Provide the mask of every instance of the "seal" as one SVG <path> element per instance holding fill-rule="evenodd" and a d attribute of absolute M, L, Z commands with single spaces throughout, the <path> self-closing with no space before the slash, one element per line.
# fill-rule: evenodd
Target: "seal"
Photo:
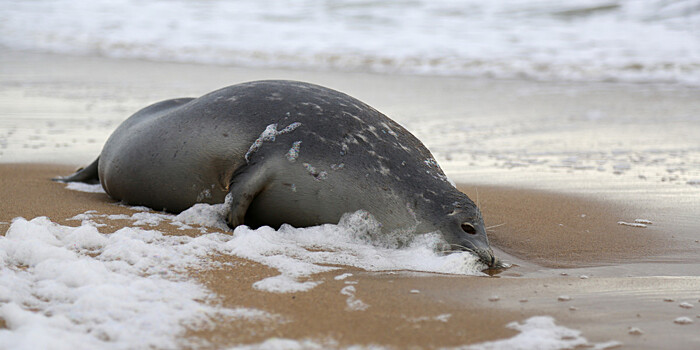
<path fill-rule="evenodd" d="M 162 101 L 146 107 L 125 120 L 110 136 L 96 161 L 74 174 L 57 180 L 100 183 L 108 195 L 131 205 L 140 205 L 171 212 L 180 212 L 197 203 L 224 203 L 228 194 L 230 206 L 227 221 L 232 228 L 243 224 L 256 228 L 263 225 L 278 227 L 284 223 L 299 227 L 338 222 L 344 214 L 364 210 L 378 222 L 382 234 L 439 232 L 451 250 L 470 251 L 491 267 L 496 261 L 489 245 L 481 213 L 475 203 L 451 184 L 432 155 L 418 139 L 400 125 L 365 103 L 338 91 L 305 82 L 271 80 L 249 82 L 223 88 L 198 98 L 181 98 Z"/>

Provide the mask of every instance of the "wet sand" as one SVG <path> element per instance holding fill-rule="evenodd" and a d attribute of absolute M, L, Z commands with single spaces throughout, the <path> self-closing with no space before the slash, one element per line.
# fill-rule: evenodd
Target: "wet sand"
<path fill-rule="evenodd" d="M 345 269 L 315 276 L 325 282 L 308 292 L 281 294 L 261 292 L 252 288 L 254 282 L 278 273 L 274 270 L 250 261 L 221 256 L 211 258 L 231 263 L 202 271 L 193 271 L 191 275 L 217 294 L 223 306 L 256 308 L 281 317 L 275 321 L 215 323 L 214 328 L 191 331 L 188 336 L 213 348 L 243 344 L 259 343 L 271 337 L 327 341 L 337 345 L 378 345 L 404 347 L 416 346 L 428 348 L 458 346 L 514 336 L 518 332 L 505 328 L 506 324 L 538 315 L 551 315 L 561 325 L 580 330 L 590 342 L 600 343 L 615 340 L 631 348 L 691 348 L 700 344 L 698 324 L 678 325 L 672 321 L 679 316 L 695 317 L 699 310 L 679 308 L 679 302 L 700 303 L 700 277 L 691 274 L 675 277 L 653 274 L 633 277 L 617 272 L 606 272 L 605 268 L 625 269 L 626 265 L 644 262 L 657 268 L 677 269 L 677 265 L 649 262 L 651 256 L 662 253 L 674 243 L 661 238 L 652 231 L 615 224 L 631 208 L 617 208 L 603 201 L 598 202 L 560 194 L 502 187 L 480 187 L 479 197 L 488 221 L 506 218 L 527 221 L 526 230 L 506 224 L 490 232 L 491 240 L 502 258 L 518 265 L 490 277 L 452 276 L 403 271 L 372 273 L 354 269 Z M 4 199 L 0 205 L 0 231 L 4 232 L 13 218 L 47 216 L 57 223 L 76 227 L 80 222 L 66 219 L 89 210 L 107 214 L 130 214 L 134 211 L 112 200 L 104 194 L 71 191 L 48 179 L 75 170 L 72 166 L 37 164 L 1 164 L 0 169 L 0 196 Z M 371 306 L 363 311 L 347 311 L 346 297 L 340 293 L 348 281 L 355 283 L 356 297 Z M 181 231 L 163 223 L 158 229 L 169 234 L 198 235 L 198 230 Z M 111 222 L 101 232 L 112 232 L 127 224 Z M 640 336 L 627 334 L 630 327 L 638 327 L 645 332 Z M 334 276 L 348 272 L 354 275 L 346 280 L 335 280 Z M 528 221 L 523 218 L 547 213 L 546 217 Z M 579 215 L 581 209 L 588 213 L 584 221 Z M 437 316 L 450 314 L 446 323 Z M 559 301 L 561 296 L 569 296 L 571 300 Z"/>
<path fill-rule="evenodd" d="M 504 325 L 536 315 L 553 315 L 558 325 L 578 330 L 593 344 L 616 340 L 626 349 L 686 349 L 700 347 L 700 224 L 700 188 L 686 184 L 698 174 L 696 154 L 687 142 L 699 128 L 693 121 L 698 105 L 698 92 L 691 89 L 590 84 L 558 84 L 440 78 L 252 69 L 0 52 L 0 232 L 4 233 L 13 218 L 47 216 L 59 224 L 77 226 L 79 222 L 66 219 L 91 209 L 104 214 L 131 214 L 134 210 L 119 205 L 104 194 L 70 191 L 49 178 L 67 174 L 93 160 L 111 131 L 130 114 L 149 103 L 178 96 L 196 96 L 219 87 L 246 80 L 276 78 L 312 81 L 351 93 L 405 125 L 430 147 L 443 167 L 482 208 L 491 242 L 500 258 L 516 265 L 491 277 L 450 276 L 402 271 L 378 274 L 349 268 L 313 277 L 325 282 L 306 293 L 275 294 L 253 290 L 252 283 L 277 272 L 259 264 L 244 260 L 228 261 L 235 264 L 190 273 L 215 293 L 224 307 L 253 307 L 281 316 L 274 322 L 217 322 L 211 330 L 192 330 L 187 337 L 205 342 L 211 348 L 258 343 L 271 337 L 306 339 L 338 345 L 379 345 L 432 348 L 470 344 L 511 337 L 517 333 Z M 631 170 L 616 171 L 604 154 L 562 169 L 548 153 L 526 165 L 503 159 L 511 147 L 557 148 L 557 141 L 573 149 L 619 147 L 622 143 L 643 144 L 647 134 L 652 145 L 669 145 L 655 154 L 666 160 L 636 161 L 648 157 L 643 148 L 632 147 L 621 155 L 633 159 Z M 609 104 L 611 111 L 642 118 L 641 127 L 621 122 L 595 124 L 596 131 L 577 130 L 579 118 L 591 108 L 604 110 Z M 364 311 L 347 311 L 346 297 L 340 293 L 347 281 L 356 282 L 356 297 L 371 306 Z M 451 126 L 463 124 L 477 139 L 467 141 L 471 148 L 451 148 L 450 137 L 465 137 Z M 668 123 L 674 127 L 656 137 L 656 114 L 676 116 Z M 525 119 L 558 113 L 571 116 L 560 124 Z M 156 228 L 170 234 L 199 235 L 197 230 L 178 230 L 164 223 Z M 618 225 L 639 218 L 653 221 L 645 228 Z M 130 224 L 115 220 L 99 230 L 106 233 Z M 451 127 L 430 124 L 429 119 L 440 114 Z M 696 321 L 689 325 L 674 324 L 673 320 L 684 315 Z M 341 282 L 333 277 L 349 271 L 354 276 Z M 511 125 L 520 125 L 525 134 L 511 135 Z M 588 168 L 588 163 L 604 163 L 605 171 Z M 610 136 L 625 128 L 627 140 Z M 641 328 L 643 335 L 627 334 L 630 327 Z M 681 301 L 691 303 L 695 308 L 679 308 Z M 571 138 L 584 143 L 575 147 L 567 143 Z M 546 132 L 540 135 L 531 131 L 542 127 Z M 491 148 L 487 153 L 478 153 L 479 147 Z M 451 314 L 447 322 L 437 316 Z M 435 136 L 444 134 L 446 142 Z"/>

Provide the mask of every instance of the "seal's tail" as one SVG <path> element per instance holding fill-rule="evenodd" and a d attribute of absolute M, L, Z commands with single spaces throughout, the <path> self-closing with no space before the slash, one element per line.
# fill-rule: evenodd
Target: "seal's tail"
<path fill-rule="evenodd" d="M 66 182 L 81 182 L 91 184 L 95 184 L 99 183 L 98 169 L 99 157 L 96 160 L 86 167 L 78 170 L 73 174 L 68 176 L 62 177 L 57 177 L 52 179 L 53 181 Z"/>

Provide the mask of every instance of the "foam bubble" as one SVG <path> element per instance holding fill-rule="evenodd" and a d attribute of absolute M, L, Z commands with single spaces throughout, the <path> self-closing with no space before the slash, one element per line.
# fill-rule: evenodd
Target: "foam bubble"
<path fill-rule="evenodd" d="M 618 221 L 619 226 L 620 225 L 633 227 L 642 228 L 646 228 L 647 226 L 646 224 L 637 222 L 631 223 L 623 221 Z"/>
<path fill-rule="evenodd" d="M 351 273 L 343 273 L 343 274 L 335 276 L 334 279 L 337 280 L 343 280 L 349 277 L 353 276 L 353 274 Z"/>
<path fill-rule="evenodd" d="M 633 335 L 641 335 L 645 333 L 640 329 L 641 328 L 636 327 L 630 327 L 628 330 L 628 334 Z"/>
<path fill-rule="evenodd" d="M 693 320 L 689 317 L 685 317 L 679 317 L 675 319 L 674 318 L 674 323 L 681 325 L 685 325 L 692 324 L 693 322 Z"/>
<path fill-rule="evenodd" d="M 408 321 L 417 323 L 420 322 L 427 322 L 434 321 L 446 323 L 448 322 L 452 315 L 450 314 L 442 314 L 432 317 L 425 316 L 419 317 L 407 318 Z"/>
<path fill-rule="evenodd" d="M 468 346 L 465 348 L 472 350 L 487 350 L 507 349 L 511 350 L 528 349 L 569 349 L 587 346 L 593 346 L 582 336 L 580 331 L 574 330 L 561 326 L 556 325 L 552 317 L 544 316 L 537 316 L 527 319 L 522 323 L 514 322 L 507 325 L 508 328 L 521 332 L 519 334 L 511 338 Z M 615 342 L 608 342 L 605 347 L 596 346 L 596 348 L 606 348 L 619 343 Z"/>
<path fill-rule="evenodd" d="M 679 304 L 679 307 L 689 309 L 694 307 L 693 304 L 687 302 L 683 302 Z"/>
<path fill-rule="evenodd" d="M 356 290 L 355 286 L 346 286 L 340 290 L 340 294 L 347 296 L 346 305 L 347 303 L 346 310 L 351 311 L 364 311 L 370 306 L 355 296 Z"/>
<path fill-rule="evenodd" d="M 104 189 L 102 188 L 101 184 L 89 184 L 78 182 L 71 182 L 66 184 L 66 188 L 71 190 L 83 192 L 94 193 L 105 193 Z"/>
<path fill-rule="evenodd" d="M 288 275 L 279 275 L 277 276 L 269 277 L 254 283 L 253 287 L 258 290 L 270 292 L 281 293 L 304 292 L 312 289 L 320 283 L 312 281 L 300 282 Z"/>

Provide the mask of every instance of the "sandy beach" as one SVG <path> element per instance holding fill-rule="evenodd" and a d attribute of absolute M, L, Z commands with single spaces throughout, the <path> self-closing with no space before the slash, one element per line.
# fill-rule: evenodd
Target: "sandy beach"
<path fill-rule="evenodd" d="M 269 78 L 305 80 L 337 89 L 363 100 L 398 121 L 425 143 L 459 188 L 480 204 L 493 246 L 500 259 L 514 265 L 491 276 L 450 275 L 403 270 L 375 272 L 349 266 L 304 277 L 319 284 L 307 291 L 274 294 L 254 288 L 254 283 L 280 273 L 267 265 L 231 255 L 217 254 L 208 257 L 217 264 L 190 269 L 185 276 L 205 287 L 214 296 L 205 302 L 218 307 L 256 309 L 274 316 L 260 319 L 210 318 L 206 326 L 190 326 L 176 339 L 178 346 L 217 349 L 248 345 L 275 348 L 342 348 L 356 345 L 395 348 L 448 348 L 475 345 L 480 348 L 510 348 L 506 340 L 527 332 L 506 327 L 511 322 L 523 323 L 535 316 L 551 317 L 556 325 L 581 333 L 552 336 L 578 347 L 641 349 L 690 349 L 700 347 L 700 189 L 694 182 L 700 176 L 699 139 L 700 89 L 674 86 L 591 83 L 558 83 L 242 68 L 38 54 L 3 52 L 0 57 L 0 232 L 4 234 L 17 218 L 47 217 L 56 224 L 74 227 L 82 225 L 75 217 L 90 211 L 103 216 L 91 217 L 104 236 L 135 225 L 132 219 L 111 219 L 108 215 L 132 216 L 140 210 L 121 205 L 104 194 L 73 191 L 49 179 L 69 173 L 93 160 L 111 131 L 130 114 L 149 103 L 168 98 L 199 95 L 236 82 Z M 168 235 L 194 237 L 203 234 L 199 227 L 177 228 L 168 219 L 146 228 Z M 14 322 L 0 318 L 0 332 L 18 332 Z M 367 307 L 351 308 L 352 300 L 360 300 Z"/>

